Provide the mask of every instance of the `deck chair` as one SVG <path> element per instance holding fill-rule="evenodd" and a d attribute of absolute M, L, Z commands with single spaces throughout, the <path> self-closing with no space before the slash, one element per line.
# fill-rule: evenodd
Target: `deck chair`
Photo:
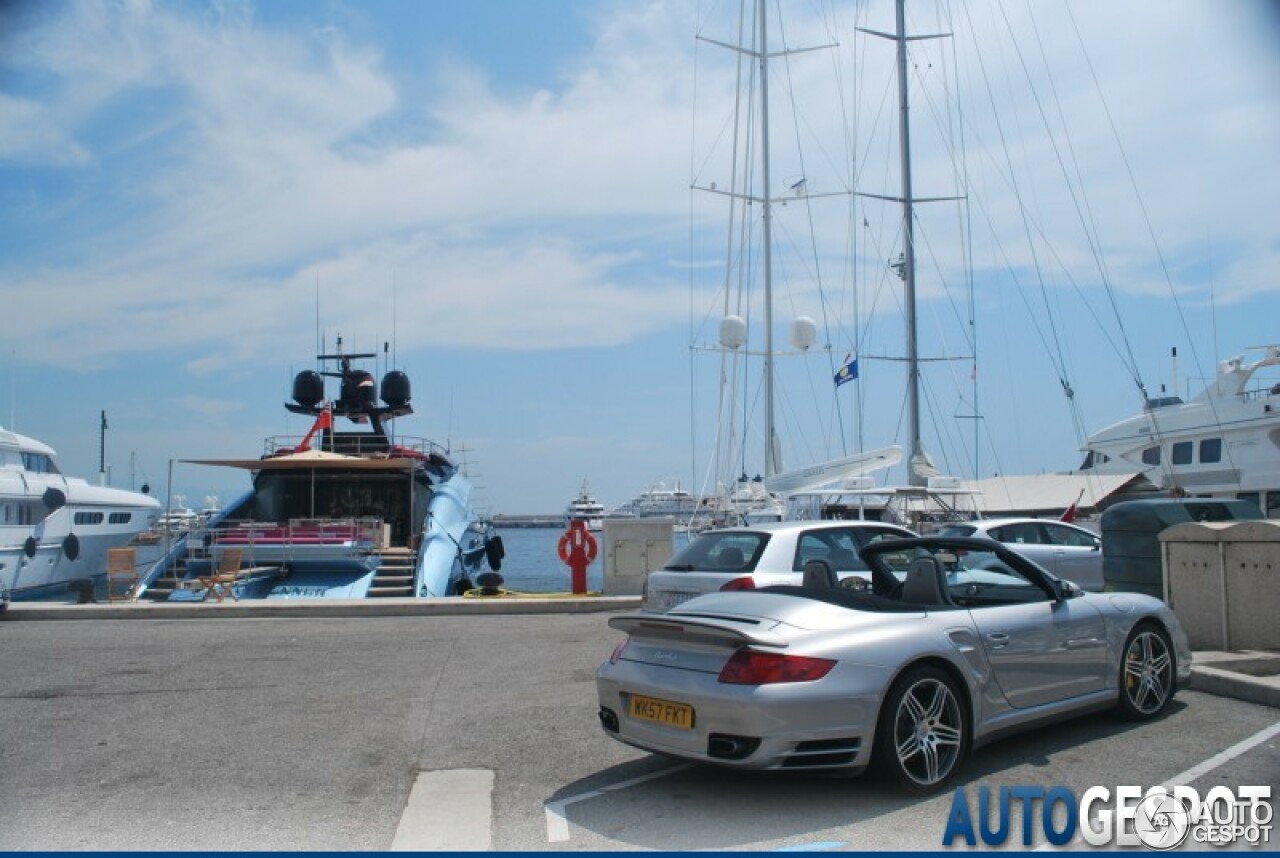
<path fill-rule="evenodd" d="M 234 591 L 234 586 L 240 574 L 243 550 L 238 548 L 223 548 L 219 561 L 211 576 L 199 576 L 199 580 L 205 589 L 205 599 L 212 595 L 218 602 L 222 602 L 226 596 L 230 595 L 233 600 L 239 601 Z"/>
<path fill-rule="evenodd" d="M 127 547 L 108 549 L 106 577 L 106 593 L 108 602 L 117 601 L 135 601 L 139 582 L 135 548 Z M 124 585 L 122 590 L 119 585 Z"/>

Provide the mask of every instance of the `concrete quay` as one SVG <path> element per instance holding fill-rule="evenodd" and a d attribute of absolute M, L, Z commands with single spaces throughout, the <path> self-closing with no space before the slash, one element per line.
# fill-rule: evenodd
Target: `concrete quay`
<path fill-rule="evenodd" d="M 613 610 L 631 610 L 637 601 L 588 598 L 588 610 L 533 613 L 576 600 L 405 600 L 405 604 L 239 603 L 169 605 L 14 605 L 0 622 L 0 850 L 280 850 L 352 851 L 489 849 L 507 851 L 938 849 L 953 801 L 950 791 L 924 798 L 901 795 L 875 776 L 847 780 L 688 766 L 622 745 L 605 736 L 596 719 L 595 670 L 622 636 L 606 624 Z M 1166 716 L 1137 725 L 1106 711 L 1015 736 L 983 748 L 967 764 L 960 783 L 973 796 L 981 785 L 1064 785 L 1077 795 L 1097 784 L 1184 784 L 1204 794 L 1213 787 L 1280 783 L 1280 716 L 1274 708 L 1191 689 L 1179 693 Z"/>
<path fill-rule="evenodd" d="M 640 609 L 641 599 L 635 596 L 557 596 L 544 597 L 408 598 L 329 600 L 273 600 L 215 601 L 172 603 L 158 602 L 69 604 L 59 603 L 14 603 L 2 617 L 11 621 L 66 620 L 132 620 L 288 618 L 319 618 L 536 615 L 559 614 L 586 614 Z M 1280 708 L 1280 652 L 1247 650 L 1243 651 L 1194 651 L 1191 688 L 1208 693 Z"/>
<path fill-rule="evenodd" d="M 564 596 L 542 596 L 460 598 L 296 599 L 182 602 L 122 602 L 81 604 L 26 602 L 12 603 L 2 617 L 16 621 L 47 620 L 143 620 L 201 618 L 379 617 L 424 616 L 478 616 L 544 614 L 578 614 L 639 609 L 641 598 L 634 596 Z"/>

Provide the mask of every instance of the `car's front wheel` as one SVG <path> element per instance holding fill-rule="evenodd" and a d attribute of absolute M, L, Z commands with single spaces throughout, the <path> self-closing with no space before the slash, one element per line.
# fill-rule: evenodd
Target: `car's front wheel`
<path fill-rule="evenodd" d="M 1174 696 L 1176 659 L 1169 636 L 1163 629 L 1151 622 L 1144 622 L 1133 628 L 1126 642 L 1120 668 L 1120 690 L 1119 709 L 1124 716 L 1133 720 L 1144 720 L 1156 717 L 1168 706 Z"/>
<path fill-rule="evenodd" d="M 874 755 L 881 768 L 908 791 L 918 794 L 927 794 L 941 789 L 954 774 L 967 753 L 970 742 L 969 722 L 958 687 L 950 676 L 936 667 L 922 665 L 910 669 L 895 682 L 886 699 L 878 725 Z"/>

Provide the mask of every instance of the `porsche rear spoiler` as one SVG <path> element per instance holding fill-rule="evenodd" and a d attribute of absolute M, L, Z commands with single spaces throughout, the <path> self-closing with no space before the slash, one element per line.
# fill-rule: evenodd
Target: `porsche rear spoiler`
<path fill-rule="evenodd" d="M 759 628 L 757 621 L 709 615 L 671 615 L 629 614 L 611 618 L 608 622 L 609 626 L 621 631 L 636 639 L 652 639 L 721 645 L 750 645 L 779 648 L 787 647 L 788 643 L 785 637 L 767 628 Z"/>

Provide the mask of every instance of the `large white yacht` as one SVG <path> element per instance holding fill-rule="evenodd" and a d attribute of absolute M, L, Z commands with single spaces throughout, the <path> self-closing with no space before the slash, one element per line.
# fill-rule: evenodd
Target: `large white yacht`
<path fill-rule="evenodd" d="M 159 514 L 161 503 L 146 494 L 90 484 L 83 479 L 63 476 L 56 465 L 54 450 L 35 439 L 0 428 L 0 588 L 16 600 L 37 598 L 67 590 L 68 581 L 104 577 L 108 549 L 126 546 L 135 536 L 153 526 Z"/>
<path fill-rule="evenodd" d="M 679 521 L 686 521 L 700 512 L 700 503 L 697 497 L 681 487 L 679 480 L 675 480 L 670 488 L 665 482 L 659 481 L 629 501 L 610 512 L 608 516 L 621 518 L 638 517 L 670 517 Z"/>
<path fill-rule="evenodd" d="M 1265 368 L 1280 366 L 1280 345 L 1249 348 L 1244 354 L 1219 363 L 1214 381 L 1188 402 L 1175 395 L 1150 399 L 1141 413 L 1098 431 L 1089 438 L 1080 471 L 1086 474 L 1142 473 L 1160 492 L 1176 495 L 1240 498 L 1256 502 L 1268 517 L 1280 517 L 1280 379 L 1260 375 Z"/>
<path fill-rule="evenodd" d="M 579 493 L 567 506 L 565 514 L 565 520 L 566 526 L 576 519 L 585 520 L 588 531 L 602 531 L 605 508 L 601 502 L 592 494 L 585 479 Z"/>

